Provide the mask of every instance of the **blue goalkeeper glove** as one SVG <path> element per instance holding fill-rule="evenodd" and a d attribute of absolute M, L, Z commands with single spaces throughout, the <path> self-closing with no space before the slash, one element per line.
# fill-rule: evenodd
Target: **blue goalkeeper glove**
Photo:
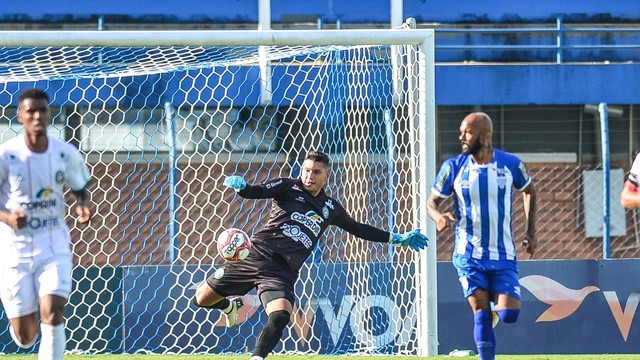
<path fill-rule="evenodd" d="M 409 232 L 402 234 L 392 233 L 390 238 L 389 243 L 395 246 L 409 246 L 414 250 L 418 251 L 427 247 L 428 243 L 428 238 L 424 235 L 420 233 L 420 229 L 416 229 Z"/>
<path fill-rule="evenodd" d="M 234 175 L 235 176 L 229 176 L 224 180 L 223 185 L 233 189 L 237 192 L 245 188 L 247 184 L 243 177 Z"/>

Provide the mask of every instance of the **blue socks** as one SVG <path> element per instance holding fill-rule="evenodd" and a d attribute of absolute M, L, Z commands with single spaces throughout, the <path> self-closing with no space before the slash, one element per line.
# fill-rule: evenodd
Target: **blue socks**
<path fill-rule="evenodd" d="M 492 313 L 490 310 L 487 310 L 474 313 L 474 338 L 480 358 L 480 360 L 495 360 L 495 347 L 496 343 L 495 334 L 492 325 Z"/>
<path fill-rule="evenodd" d="M 502 309 L 497 311 L 497 313 L 501 320 L 506 323 L 513 323 L 517 321 L 520 311 L 519 309 Z"/>

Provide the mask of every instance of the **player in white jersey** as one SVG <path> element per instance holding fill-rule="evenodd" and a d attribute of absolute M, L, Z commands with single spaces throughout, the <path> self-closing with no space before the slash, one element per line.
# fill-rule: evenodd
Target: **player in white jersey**
<path fill-rule="evenodd" d="M 536 248 L 535 225 L 536 212 L 534 187 L 523 162 L 516 156 L 492 147 L 492 122 L 488 115 L 479 112 L 467 115 L 461 123 L 459 139 L 462 147 L 462 154 L 445 161 L 436 177 L 428 203 L 428 211 L 439 232 L 455 223 L 455 244 L 453 254 L 453 263 L 457 270 L 462 289 L 474 313 L 474 338 L 481 360 L 493 360 L 495 356 L 495 335 L 492 325 L 494 315 L 491 306 L 493 301 L 495 313 L 503 322 L 510 323 L 516 321 L 520 311 L 520 290 L 516 257 L 516 249 L 511 228 L 513 188 L 523 192 L 524 208 L 527 221 L 526 237 L 524 242 L 527 252 L 533 254 Z M 455 194 L 455 215 L 450 212 L 443 213 L 438 209 L 443 200 Z"/>
<path fill-rule="evenodd" d="M 68 186 L 76 197 L 76 215 L 79 223 L 87 223 L 91 217 L 89 193 L 86 189 L 90 176 L 85 162 L 76 147 L 46 135 L 51 119 L 48 95 L 39 89 L 28 89 L 19 96 L 18 121 L 24 126 L 24 133 L 0 145 L 0 297 L 6 314 L 9 320 L 11 336 L 20 347 L 27 348 L 34 344 L 39 329 L 41 334 L 39 360 L 62 360 L 66 344 L 63 315 L 67 299 L 71 291 L 71 274 L 72 262 L 69 230 L 65 221 L 64 185 Z"/>
<path fill-rule="evenodd" d="M 628 178 L 624 185 L 623 189 L 621 193 L 620 201 L 623 207 L 629 209 L 640 208 L 640 192 L 638 192 L 638 186 L 640 179 L 640 153 L 636 155 L 629 173 Z"/>

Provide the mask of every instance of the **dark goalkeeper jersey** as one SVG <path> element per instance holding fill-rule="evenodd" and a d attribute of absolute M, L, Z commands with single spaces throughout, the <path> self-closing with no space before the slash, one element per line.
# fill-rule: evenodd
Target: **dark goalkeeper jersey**
<path fill-rule="evenodd" d="M 351 218 L 340 203 L 327 195 L 323 190 L 315 197 L 303 189 L 302 182 L 298 179 L 279 178 L 254 186 L 249 185 L 237 193 L 242 197 L 249 199 L 261 199 L 272 198 L 270 213 L 267 224 L 251 236 L 256 247 L 272 253 L 278 254 L 287 260 L 292 270 L 298 271 L 306 259 L 310 255 L 324 231 L 330 225 L 335 225 L 360 238 L 371 241 L 384 243 L 388 242 L 390 233 L 365 224 L 360 223 Z"/>

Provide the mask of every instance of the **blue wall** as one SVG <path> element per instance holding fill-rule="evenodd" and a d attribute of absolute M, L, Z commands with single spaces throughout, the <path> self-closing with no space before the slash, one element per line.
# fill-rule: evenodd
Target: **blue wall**
<path fill-rule="evenodd" d="M 67 325 L 75 333 L 69 340 L 69 347 L 87 350 L 100 348 L 112 353 L 145 351 L 160 352 L 177 352 L 181 351 L 215 353 L 243 352 L 253 347 L 255 340 L 255 327 L 264 325 L 266 318 L 255 293 L 245 296 L 238 326 L 226 330 L 218 312 L 195 308 L 190 302 L 198 282 L 211 273 L 210 267 L 133 266 L 135 267 L 75 269 L 74 276 L 76 290 L 70 300 L 70 307 L 75 306 L 76 317 L 69 318 Z M 640 353 L 640 318 L 636 315 L 640 301 L 640 286 L 637 281 L 626 281 L 640 278 L 640 259 L 622 260 L 534 261 L 520 261 L 520 280 L 522 291 L 522 311 L 517 324 L 497 324 L 498 353 L 515 354 L 565 353 L 569 354 Z M 403 283 L 415 269 L 411 264 L 405 264 L 400 275 L 386 263 L 370 263 L 368 269 L 378 277 L 371 284 L 366 297 L 350 293 L 345 285 L 356 281 L 344 264 L 317 263 L 302 272 L 301 277 L 317 278 L 321 274 L 335 274 L 324 284 L 297 284 L 296 292 L 311 294 L 308 298 L 300 299 L 294 311 L 314 315 L 309 321 L 291 327 L 291 337 L 276 349 L 293 349 L 293 340 L 305 338 L 304 332 L 312 327 L 320 336 L 302 344 L 323 354 L 339 354 L 351 351 L 362 339 L 358 338 L 362 321 L 352 309 L 362 306 L 367 307 L 376 320 L 372 333 L 380 353 L 393 353 L 398 344 L 414 337 L 415 320 L 406 315 L 414 311 L 405 307 L 414 296 L 410 284 Z M 440 262 L 438 266 L 439 353 L 447 353 L 454 349 L 473 349 L 472 314 L 460 288 L 455 270 L 450 262 Z M 0 352 L 19 351 L 9 338 L 6 319 L 0 309 Z M 401 324 L 391 325 L 389 319 L 396 317 L 405 319 Z M 396 293 L 405 293 L 406 299 L 396 299 Z"/>
<path fill-rule="evenodd" d="M 177 2 L 169 1 L 143 0 L 128 2 L 117 0 L 90 1 L 74 0 L 34 0 L 29 2 L 21 1 L 4 1 L 0 14 L 0 21 L 27 21 L 68 22 L 92 19 L 98 15 L 135 21 L 153 21 L 200 22 L 205 21 L 258 23 L 258 0 L 194 0 Z M 404 17 L 414 16 L 418 21 L 434 22 L 553 22 L 558 14 L 565 14 L 566 18 L 578 21 L 615 21 L 628 22 L 640 19 L 640 2 L 633 0 L 544 0 L 530 1 L 488 0 L 484 1 L 470 0 L 404 0 Z M 339 19 L 345 23 L 389 23 L 390 0 L 328 0 L 318 1 L 274 0 L 271 5 L 273 22 L 280 22 L 285 15 L 308 15 L 319 16 L 325 21 L 333 22 Z"/>

